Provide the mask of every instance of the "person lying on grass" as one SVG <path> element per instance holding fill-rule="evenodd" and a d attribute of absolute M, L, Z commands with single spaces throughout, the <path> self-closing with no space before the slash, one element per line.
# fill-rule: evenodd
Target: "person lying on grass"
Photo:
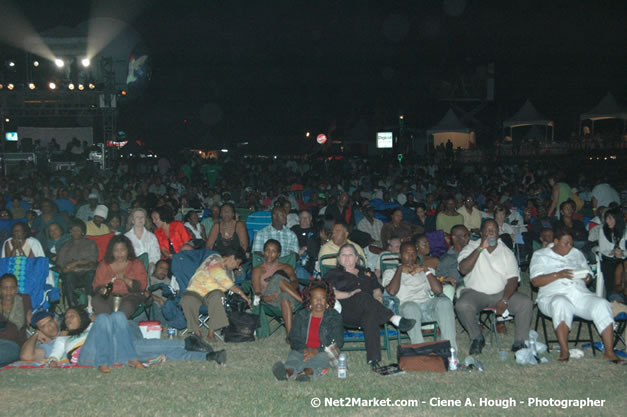
<path fill-rule="evenodd" d="M 281 362 L 275 363 L 272 369 L 274 376 L 279 380 L 309 381 L 314 377 L 325 375 L 330 367 L 329 360 L 324 348 L 334 345 L 339 349 L 343 346 L 343 324 L 341 315 L 334 309 L 335 297 L 332 287 L 327 281 L 312 281 L 306 288 L 304 293 L 303 302 L 306 308 L 299 310 L 295 315 L 293 325 L 289 336 L 291 351 L 285 364 Z"/>

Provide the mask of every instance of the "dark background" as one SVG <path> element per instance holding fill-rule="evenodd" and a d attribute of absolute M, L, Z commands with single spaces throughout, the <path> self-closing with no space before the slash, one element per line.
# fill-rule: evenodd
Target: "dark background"
<path fill-rule="evenodd" d="M 304 132 L 329 132 L 333 136 L 357 139 L 369 130 L 398 124 L 398 114 L 404 114 L 407 126 L 429 128 L 445 114 L 449 104 L 438 99 L 445 95 L 474 95 L 460 87 L 460 80 L 468 80 L 467 86 L 481 87 L 485 68 L 492 61 L 495 66 L 495 101 L 484 110 L 482 122 L 494 129 L 488 134 L 495 137 L 501 120 L 512 115 L 529 97 L 541 113 L 556 121 L 556 138 L 565 138 L 578 128 L 578 114 L 592 108 L 610 90 L 619 101 L 627 96 L 627 1 L 486 1 L 470 0 L 321 2 L 301 1 L 166 1 L 123 2 L 115 0 L 104 3 L 119 7 L 109 15 L 127 21 L 141 35 L 152 58 L 153 79 L 141 97 L 127 99 L 120 111 L 120 128 L 153 144 L 227 144 L 246 140 L 285 141 L 305 140 Z M 17 4 L 38 31 L 61 25 L 74 26 L 91 16 L 89 2 L 29 0 Z M 137 7 L 136 17 L 129 20 L 129 3 Z"/>

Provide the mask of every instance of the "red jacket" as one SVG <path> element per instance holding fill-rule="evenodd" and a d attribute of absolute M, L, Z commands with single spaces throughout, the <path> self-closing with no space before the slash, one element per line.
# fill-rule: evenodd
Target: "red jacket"
<path fill-rule="evenodd" d="M 192 239 L 192 237 L 185 227 L 181 221 L 176 220 L 169 224 L 169 236 L 175 251 L 175 253 L 178 253 L 183 245 L 187 242 Z M 165 233 L 161 227 L 155 231 L 155 235 L 158 241 L 160 249 L 165 248 L 168 252 L 170 251 L 169 246 L 168 238 Z"/>

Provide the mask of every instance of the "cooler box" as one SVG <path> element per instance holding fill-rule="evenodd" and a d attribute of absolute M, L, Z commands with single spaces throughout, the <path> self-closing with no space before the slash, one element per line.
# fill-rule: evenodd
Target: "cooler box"
<path fill-rule="evenodd" d="M 162 330 L 161 323 L 158 321 L 143 321 L 139 323 L 139 327 L 142 334 L 143 338 L 148 339 L 160 339 Z"/>

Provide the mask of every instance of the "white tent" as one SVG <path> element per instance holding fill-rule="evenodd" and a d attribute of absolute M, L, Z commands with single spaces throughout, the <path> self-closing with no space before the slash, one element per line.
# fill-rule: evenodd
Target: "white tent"
<path fill-rule="evenodd" d="M 469 128 L 462 123 L 452 109 L 449 109 L 445 116 L 433 127 L 427 131 L 427 136 L 433 135 L 434 141 L 434 146 L 445 144 L 450 140 L 453 145 L 453 149 L 461 148 L 464 149 L 468 149 L 474 146 L 475 142 L 475 133 Z"/>
<path fill-rule="evenodd" d="M 591 130 L 594 134 L 594 125 L 595 121 L 609 119 L 623 119 L 623 132 L 625 129 L 625 124 L 627 120 L 627 112 L 625 109 L 621 109 L 612 94 L 608 92 L 596 106 L 588 112 L 580 115 L 580 134 L 582 127 L 582 122 L 585 120 L 591 120 L 592 123 Z"/>
<path fill-rule="evenodd" d="M 551 142 L 554 138 L 554 122 L 545 118 L 540 114 L 529 100 L 526 100 L 522 107 L 509 119 L 503 122 L 503 130 L 509 127 L 509 136 L 512 137 L 512 132 L 513 128 L 527 126 L 545 126 L 545 141 L 548 137 L 548 128 L 551 127 Z M 503 135 L 505 137 L 505 131 Z"/>

